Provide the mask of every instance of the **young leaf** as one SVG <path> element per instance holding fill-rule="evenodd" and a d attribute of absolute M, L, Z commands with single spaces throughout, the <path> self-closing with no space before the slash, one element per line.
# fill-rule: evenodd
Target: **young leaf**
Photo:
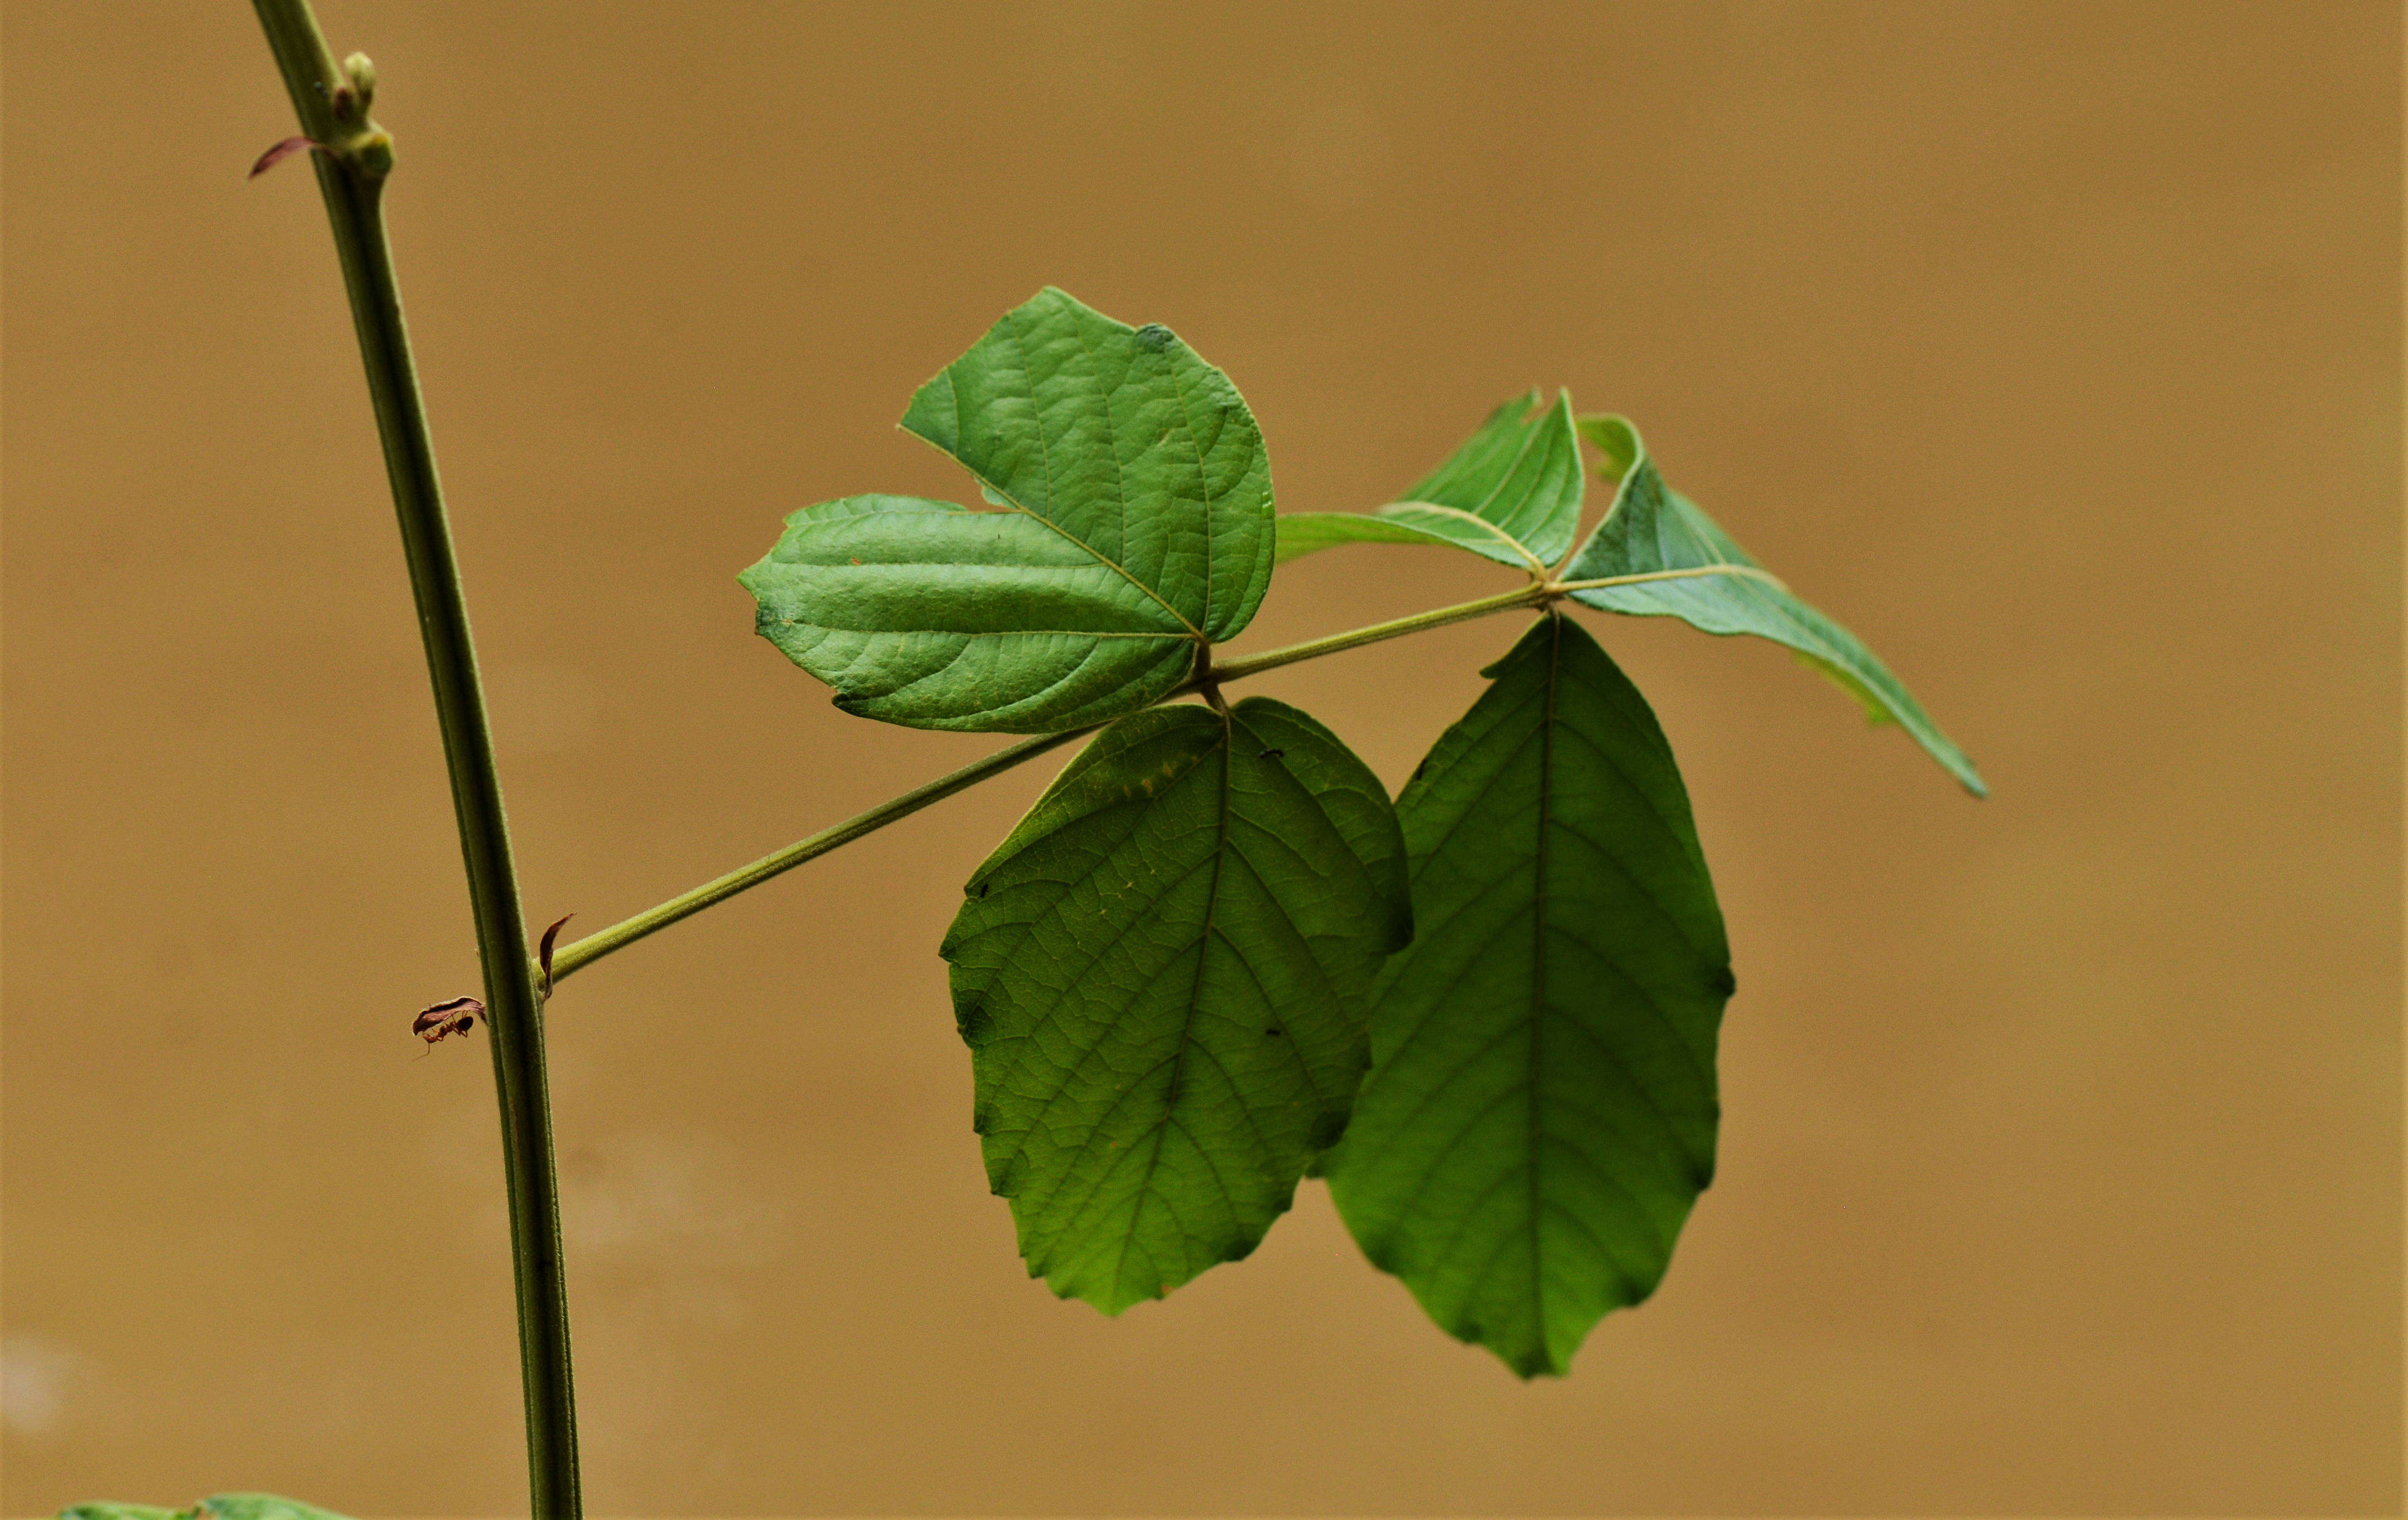
<path fill-rule="evenodd" d="M 1376 513 L 1297 513 L 1279 518 L 1278 559 L 1282 561 L 1349 541 L 1443 543 L 1541 575 L 1570 549 L 1580 514 L 1584 483 L 1575 424 L 1567 394 L 1543 409 L 1536 390 L 1496 409 L 1476 433 L 1428 476 Z"/>
<path fill-rule="evenodd" d="M 838 705 L 863 715 L 919 727 L 1036 732 L 1090 724 L 1145 707 L 1187 676 L 1199 645 L 1229 639 L 1249 623 L 1269 581 L 1275 540 L 1268 466 L 1255 422 L 1228 380 L 1160 325 L 1129 328 L 1050 288 L 1014 310 L 915 394 L 901 425 L 968 466 L 999 512 L 968 512 L 949 504 L 886 495 L 854 496 L 796 512 L 773 552 L 739 578 L 759 602 L 758 628 L 794 660 L 837 689 Z"/>
<path fill-rule="evenodd" d="M 1494 683 L 1434 748 L 1398 801 L 1411 858 L 1418 938 L 1383 970 L 1373 996 L 1371 1068 L 1345 1138 L 1322 1165 L 1341 1215 L 1372 1263 L 1402 1279 L 1435 1321 L 1456 1337 L 1486 1345 L 1523 1376 L 1560 1372 L 1599 1316 L 1647 1297 L 1665 1271 L 1676 1235 L 1713 1170 L 1718 1107 L 1713 1059 L 1721 1011 L 1733 987 L 1722 922 L 1673 757 L 1643 698 L 1578 624 L 1550 614 L 1485 673 Z"/>
<path fill-rule="evenodd" d="M 1896 721 L 1973 795 L 1986 796 L 1986 788 L 1969 758 L 1943 734 L 1893 674 L 1849 631 L 1801 600 L 1769 574 L 1696 505 L 1665 484 L 1632 425 L 1620 416 L 1581 418 L 1580 430 L 1608 456 L 1604 478 L 1619 481 L 1615 502 L 1565 571 L 1565 583 L 1650 576 L 1634 583 L 1574 589 L 1573 599 L 1597 609 L 1636 615 L 1672 615 L 1712 634 L 1752 634 L 1781 643 L 1855 696 L 1876 721 Z"/>
<path fill-rule="evenodd" d="M 1196 705 L 1158 708 L 1114 723 L 1080 754 L 976 875 L 944 944 L 959 1026 L 974 1055 L 977 1127 L 993 1189 L 1010 1199 L 1030 1273 L 1111 1313 L 1178 1286 L 1215 1263 L 1246 1255 L 1288 1206 L 1309 1159 L 1342 1130 L 1367 1061 L 1366 996 L 1381 962 L 1412 936 L 1402 840 L 1384 788 L 1328 730 L 1292 707 L 1254 697 L 1226 717 Z"/>

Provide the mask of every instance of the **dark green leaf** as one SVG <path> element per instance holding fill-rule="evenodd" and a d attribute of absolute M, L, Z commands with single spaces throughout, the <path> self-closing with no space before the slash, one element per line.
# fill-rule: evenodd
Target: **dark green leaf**
<path fill-rule="evenodd" d="M 1380 964 L 1412 934 L 1401 839 L 1384 788 L 1326 729 L 1296 709 L 1255 697 L 1225 717 L 1195 705 L 1159 708 L 1114 723 L 1078 756 L 975 877 L 944 944 L 960 1030 L 974 1053 L 977 1127 L 994 1191 L 1010 1198 L 1030 1272 L 1111 1313 L 1175 1287 L 1215 1263 L 1246 1255 L 1289 1203 L 1309 1158 L 1342 1130 L 1367 1060 L 1365 997 Z"/>
<path fill-rule="evenodd" d="M 1896 721 L 1973 794 L 1985 796 L 1987 789 L 1970 760 L 1938 727 L 1893 674 L 1849 631 L 1804 602 L 1766 571 L 1697 506 L 1665 484 L 1632 425 L 1620 416 L 1581 418 L 1581 429 L 1607 455 L 1606 478 L 1619 481 L 1615 502 L 1564 573 L 1566 584 L 1610 580 L 1626 583 L 1573 590 L 1574 599 L 1591 607 L 1627 614 L 1676 616 L 1711 634 L 1750 634 L 1784 644 L 1857 699 L 1876 721 Z"/>
<path fill-rule="evenodd" d="M 967 466 L 998 512 L 968 512 L 949 504 L 880 495 L 852 497 L 796 512 L 773 552 L 739 578 L 757 599 L 759 629 L 799 665 L 836 688 L 839 706 L 869 717 L 922 727 L 1036 732 L 1090 724 L 1145 707 L 1187 677 L 1199 645 L 1229 639 L 1249 623 L 1268 582 L 1275 544 L 1268 467 L 1256 423 L 1229 380 L 1162 326 L 1129 328 L 1050 288 L 1010 314 L 916 394 L 901 424 Z"/>
<path fill-rule="evenodd" d="M 1356 541 L 1442 543 L 1542 575 L 1570 549 L 1580 514 L 1584 479 L 1569 395 L 1541 409 L 1534 391 L 1499 408 L 1438 469 L 1375 513 L 1290 514 L 1280 518 L 1278 557 L 1282 562 L 1340 543 Z"/>
<path fill-rule="evenodd" d="M 1494 683 L 1438 743 L 1399 798 L 1420 931 L 1411 948 L 1389 962 L 1373 994 L 1373 1064 L 1348 1132 L 1323 1166 L 1342 1216 L 1371 1261 L 1402 1279 L 1442 1328 L 1490 1348 L 1523 1376 L 1561 1372 L 1598 1317 L 1654 1290 L 1696 1197 L 1712 1176 L 1718 1109 L 1713 1056 L 1722 1008 L 1733 986 L 1723 926 L 1673 757 L 1645 701 L 1585 632 L 1566 618 L 1546 616 L 1486 673 Z"/>

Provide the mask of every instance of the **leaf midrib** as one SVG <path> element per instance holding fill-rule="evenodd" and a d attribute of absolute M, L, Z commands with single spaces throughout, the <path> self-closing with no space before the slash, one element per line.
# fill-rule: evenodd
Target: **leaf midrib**
<path fill-rule="evenodd" d="M 1154 1127 L 1154 1144 L 1135 1196 L 1135 1200 L 1115 1263 L 1112 1281 L 1116 1288 L 1125 1270 L 1126 1255 L 1135 1241 L 1168 1131 L 1177 1119 L 1182 1079 L 1217 923 L 1218 900 L 1229 846 L 1230 802 L 1233 790 L 1234 719 L 1225 711 L 1222 718 L 1220 784 L 1211 877 L 1197 942 L 1197 964 L 1166 1089 L 1162 1118 Z"/>
<path fill-rule="evenodd" d="M 1530 1006 L 1528 1116 L 1528 1212 L 1529 1255 L 1534 1328 L 1540 1354 L 1552 1365 L 1554 1359 L 1548 1342 L 1541 1250 L 1541 1215 L 1543 1190 L 1541 1179 L 1543 1134 L 1539 1097 L 1542 1056 L 1542 1030 L 1546 1000 L 1546 920 L 1556 697 L 1561 654 L 1562 622 L 1559 615 L 1551 620 L 1540 767 L 1538 823 L 1533 875 L 1532 1001 Z"/>
<path fill-rule="evenodd" d="M 1391 508 L 1403 506 L 1464 520 L 1490 535 L 1513 550 L 1535 573 L 1543 576 L 1549 568 L 1526 544 L 1501 527 L 1471 511 L 1423 500 L 1410 500 L 1391 503 L 1373 515 L 1384 515 Z"/>

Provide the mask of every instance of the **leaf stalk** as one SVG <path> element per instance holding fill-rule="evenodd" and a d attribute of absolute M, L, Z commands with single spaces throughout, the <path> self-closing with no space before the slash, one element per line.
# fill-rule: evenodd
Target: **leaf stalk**
<path fill-rule="evenodd" d="M 554 985 L 586 965 L 680 921 L 1026 761 L 1094 731 L 1092 726 L 1039 736 L 1006 748 L 613 925 L 572 943 L 553 954 L 552 974 Z"/>
<path fill-rule="evenodd" d="M 552 962 L 552 984 L 593 962 L 681 920 L 1102 726 L 1098 724 L 1032 738 L 1000 751 L 559 950 Z M 1239 660 L 1209 665 L 1161 700 L 1199 694 L 1213 699 L 1220 684 L 1296 663 L 1463 621 L 1551 602 L 1560 594 L 1550 585 L 1536 582 L 1512 591 L 1278 649 Z"/>

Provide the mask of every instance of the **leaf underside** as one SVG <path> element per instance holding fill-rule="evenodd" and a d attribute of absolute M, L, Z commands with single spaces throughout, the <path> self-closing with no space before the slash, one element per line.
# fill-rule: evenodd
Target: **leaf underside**
<path fill-rule="evenodd" d="M 1010 1199 L 1030 1273 L 1112 1314 L 1250 1252 L 1290 1202 L 1310 1158 L 1342 1131 L 1368 1058 L 1366 998 L 1381 962 L 1412 935 L 1402 841 L 1385 789 L 1326 728 L 1296 709 L 1255 697 L 1225 717 L 1195 705 L 1157 708 L 1111 724 L 1077 757 L 976 876 L 944 944 L 958 1022 L 974 1058 L 977 1128 L 994 1191 Z"/>
<path fill-rule="evenodd" d="M 1398 802 L 1411 858 L 1418 937 L 1379 977 L 1372 1011 L 1373 1062 L 1344 1139 L 1323 1164 L 1340 1214 L 1373 1264 L 1401 1278 L 1436 1322 L 1459 1338 L 1485 1345 L 1522 1375 L 1560 1374 L 1598 1317 L 1645 1298 L 1662 1277 L 1683 1222 L 1713 1172 L 1718 1111 L 1714 1061 L 1720 1014 L 1732 987 L 1724 927 L 1672 755 L 1644 699 L 1577 624 L 1548 615 L 1486 672 L 1494 683 L 1436 745 Z"/>
<path fill-rule="evenodd" d="M 1784 645 L 1856 698 L 1876 721 L 1895 721 L 1971 793 L 1985 796 L 1986 787 L 1970 759 L 1947 738 L 1892 673 L 1856 637 L 1764 574 L 1755 561 L 1698 506 L 1666 485 L 1633 426 L 1620 416 L 1581 418 L 1581 429 L 1608 456 L 1607 477 L 1620 481 L 1614 503 L 1564 573 L 1567 582 L 1723 567 L 1724 573 L 1695 574 L 1572 592 L 1573 599 L 1593 608 L 1632 615 L 1675 616 L 1710 634 L 1757 636 Z"/>
<path fill-rule="evenodd" d="M 1537 391 L 1498 407 L 1476 432 L 1433 472 L 1374 513 L 1297 513 L 1280 517 L 1277 558 L 1282 562 L 1346 542 L 1440 543 L 1541 574 L 1570 552 L 1580 516 L 1584 475 L 1568 394 L 1542 409 Z"/>
<path fill-rule="evenodd" d="M 1257 425 L 1232 384 L 1163 326 L 1128 327 L 1050 288 L 1010 313 L 915 394 L 901 425 L 967 466 L 998 512 L 890 495 L 852 496 L 796 511 L 771 553 L 738 578 L 757 600 L 757 629 L 804 669 L 831 685 L 846 710 L 910 726 L 1035 733 L 1094 724 L 1146 707 L 1187 678 L 1200 645 L 1229 639 L 1249 623 L 1268 585 L 1275 546 L 1269 471 Z"/>

